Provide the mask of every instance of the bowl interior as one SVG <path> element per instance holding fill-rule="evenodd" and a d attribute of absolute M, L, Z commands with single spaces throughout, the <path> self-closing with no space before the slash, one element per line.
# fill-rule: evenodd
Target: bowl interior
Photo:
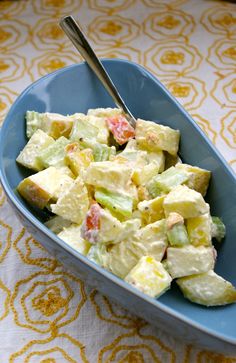
<path fill-rule="evenodd" d="M 157 80 L 148 72 L 141 67 L 130 62 L 118 60 L 104 60 L 103 63 L 134 116 L 158 122 L 180 130 L 181 134 L 181 144 L 180 153 L 184 162 L 211 170 L 213 174 L 207 198 L 211 206 L 211 214 L 220 216 L 226 225 L 227 231 L 227 237 L 219 251 L 216 269 L 218 273 L 236 285 L 236 269 L 234 261 L 236 254 L 236 245 L 235 241 L 236 231 L 236 202 L 235 179 L 233 174 L 225 162 L 192 119 Z M 15 161 L 17 156 L 26 143 L 24 115 L 27 110 L 34 110 L 40 112 L 56 112 L 64 114 L 71 114 L 77 112 L 86 112 L 88 108 L 107 107 L 114 107 L 114 103 L 103 87 L 85 63 L 65 68 L 42 78 L 27 89 L 16 101 L 8 114 L 1 131 L 0 160 L 2 176 L 11 199 L 16 199 L 38 219 L 43 222 L 48 216 L 45 212 L 40 212 L 32 208 L 20 198 L 18 194 L 13 194 L 15 188 L 22 179 L 30 174 L 25 169 L 18 166 Z M 177 287 L 173 286 L 171 290 L 160 298 L 158 302 L 167 306 L 209 329 L 224 335 L 232 339 L 236 339 L 235 320 L 231 318 L 236 315 L 236 304 L 224 307 L 208 309 L 191 303 L 183 298 Z"/>

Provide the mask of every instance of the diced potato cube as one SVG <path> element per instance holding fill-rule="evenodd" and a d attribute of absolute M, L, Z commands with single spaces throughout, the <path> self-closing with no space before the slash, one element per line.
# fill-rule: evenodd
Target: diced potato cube
<path fill-rule="evenodd" d="M 118 164 L 108 161 L 103 162 L 92 162 L 89 166 L 85 178 L 86 183 L 93 185 L 96 187 L 101 187 L 119 192 L 119 190 L 125 192 L 130 184 L 132 169 L 125 165 Z"/>
<path fill-rule="evenodd" d="M 163 205 L 166 216 L 168 216 L 171 212 L 175 212 L 181 215 L 184 219 L 196 217 L 209 212 L 209 206 L 204 200 L 201 194 L 183 185 L 181 185 L 171 190 L 171 191 L 165 198 Z"/>
<path fill-rule="evenodd" d="M 172 278 L 176 278 L 186 276 L 203 273 L 208 271 L 214 268 L 215 260 L 215 255 L 214 251 L 212 247 L 196 247 L 189 245 L 183 247 L 177 248 L 179 247 L 169 247 L 167 250 L 167 256 L 168 270 Z"/>
<path fill-rule="evenodd" d="M 65 241 L 65 242 L 78 251 L 83 255 L 87 255 L 88 252 L 91 246 L 91 245 L 88 241 L 84 240 L 81 236 L 81 230 L 80 232 L 81 226 L 74 224 L 70 225 L 72 226 L 63 229 L 58 235 L 58 237 Z"/>
<path fill-rule="evenodd" d="M 54 113 L 49 113 L 47 112 L 43 114 L 41 126 L 42 130 L 55 139 L 57 139 L 63 136 L 67 138 L 69 137 L 74 121 L 73 116 L 65 116 L 60 114 Z"/>
<path fill-rule="evenodd" d="M 155 175 L 157 175 L 160 169 L 159 165 L 157 163 L 153 162 L 149 163 L 151 164 L 146 165 L 141 168 L 138 168 L 134 169 L 132 176 L 132 181 L 138 186 L 147 184 Z"/>
<path fill-rule="evenodd" d="M 172 280 L 170 276 L 161 263 L 156 261 L 153 257 L 149 256 L 143 256 L 136 265 L 129 273 L 125 278 L 125 281 L 135 286 L 139 290 L 148 295 L 152 297 L 158 297 L 166 291 L 170 286 Z"/>
<path fill-rule="evenodd" d="M 90 164 L 90 163 L 94 161 L 92 149 L 86 149 L 80 150 L 79 145 L 78 143 L 70 143 L 72 144 L 68 144 L 65 148 L 65 162 L 76 176 L 80 175 L 81 171 L 82 170 L 86 169 Z"/>
<path fill-rule="evenodd" d="M 87 240 L 92 244 L 99 243 L 111 243 L 115 244 L 125 239 L 129 236 L 133 235 L 136 230 L 140 228 L 141 223 L 139 219 L 134 219 L 128 220 L 122 223 L 110 213 L 107 209 L 102 209 L 97 203 L 90 205 L 90 208 L 82 225 L 81 233 L 83 238 Z"/>
<path fill-rule="evenodd" d="M 78 178 L 73 181 L 73 183 L 64 193 L 60 195 L 56 204 L 51 205 L 52 212 L 56 214 L 77 224 L 81 224 L 84 218 L 89 207 L 89 202 L 88 193 L 86 188 L 80 178 Z"/>
<path fill-rule="evenodd" d="M 56 166 L 57 169 L 63 174 L 68 176 L 73 179 L 75 179 L 75 176 L 69 167 L 65 165 L 61 166 Z"/>
<path fill-rule="evenodd" d="M 63 136 L 59 138 L 53 143 L 39 153 L 38 158 L 38 159 L 46 168 L 50 166 L 61 167 L 61 166 L 65 166 L 65 159 L 64 161 L 65 155 L 65 149 L 66 145 L 68 145 L 70 141 L 64 137 Z"/>
<path fill-rule="evenodd" d="M 131 236 L 131 240 L 123 240 L 119 243 L 116 244 L 109 249 L 107 261 L 107 267 L 111 272 L 120 277 L 124 278 L 134 266 L 138 263 L 139 259 L 143 256 L 152 256 L 157 261 L 161 261 L 164 255 L 166 248 L 166 244 L 161 241 L 154 241 L 147 244 L 145 240 L 139 241 L 134 241 Z"/>
<path fill-rule="evenodd" d="M 191 244 L 195 246 L 211 246 L 211 218 L 209 213 L 193 218 L 190 218 L 186 220 L 186 224 L 189 237 L 190 241 Z"/>
<path fill-rule="evenodd" d="M 189 176 L 187 181 L 185 183 L 188 187 L 197 191 L 203 195 L 204 196 L 205 196 L 208 188 L 211 175 L 211 172 L 207 170 L 195 166 L 187 165 L 189 164 L 178 163 L 177 165 L 176 163 L 176 168 L 180 170 L 185 171 L 187 172 Z"/>
<path fill-rule="evenodd" d="M 49 136 L 44 132 L 39 129 L 34 132 L 34 133 L 17 158 L 16 161 L 27 168 L 32 169 L 36 171 L 39 171 L 44 169 L 43 165 L 38 158 L 40 152 L 41 152 L 47 148 L 47 147 L 55 142 L 53 138 Z"/>
<path fill-rule="evenodd" d="M 164 218 L 165 217 L 164 213 L 163 204 L 165 196 L 160 196 L 162 197 L 157 197 L 154 199 L 149 200 L 145 200 L 139 203 L 138 205 L 138 209 L 141 213 L 143 222 L 146 224 L 149 224 Z"/>
<path fill-rule="evenodd" d="M 47 205 L 49 201 L 56 198 L 59 193 L 61 180 L 63 176 L 61 172 L 57 169 L 53 167 L 50 167 L 46 169 L 30 176 L 21 181 L 16 190 L 30 203 L 38 207 L 43 209 Z"/>
<path fill-rule="evenodd" d="M 218 275 L 213 271 L 209 271 L 202 274 L 191 276 L 181 278 L 177 280 L 177 283 L 186 298 L 195 303 L 207 306 L 214 306 L 230 304 L 236 302 L 236 290 L 234 286 L 229 282 L 224 279 Z"/>
<path fill-rule="evenodd" d="M 138 167 L 143 168 L 146 164 L 147 166 L 147 152 L 142 150 L 125 150 L 111 158 L 111 161 L 121 163 L 126 163 L 131 167 L 133 168 Z"/>
<path fill-rule="evenodd" d="M 105 117 L 100 117 L 93 115 L 88 114 L 88 122 L 92 125 L 98 128 L 97 141 L 102 144 L 108 144 L 109 138 L 109 130 L 107 126 L 106 119 Z"/>
<path fill-rule="evenodd" d="M 162 150 L 166 151 L 172 155 L 176 155 L 178 151 L 179 142 L 180 134 L 178 130 L 171 129 L 170 127 L 161 125 L 150 121 L 145 121 L 138 118 L 136 126 L 136 135 L 137 145 L 142 148 L 152 151 L 157 151 Z"/>
<path fill-rule="evenodd" d="M 137 231 L 134 236 L 136 241 L 146 241 L 146 243 L 150 243 L 154 241 L 161 241 L 167 244 L 166 225 L 166 221 L 167 220 L 163 219 L 157 221 L 142 228 Z"/>
<path fill-rule="evenodd" d="M 153 163 L 153 162 L 158 165 L 159 169 L 158 173 L 162 173 L 164 171 L 165 163 L 165 153 L 162 151 L 154 151 L 156 152 L 151 151 L 147 151 L 147 157 L 148 163 Z"/>

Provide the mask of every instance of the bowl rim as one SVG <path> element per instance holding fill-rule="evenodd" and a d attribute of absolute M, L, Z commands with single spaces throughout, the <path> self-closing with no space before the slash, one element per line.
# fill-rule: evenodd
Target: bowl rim
<path fill-rule="evenodd" d="M 236 344 L 236 338 L 220 333 L 197 322 L 185 316 L 181 313 L 166 305 L 157 299 L 150 297 L 138 290 L 130 284 L 90 260 L 65 242 L 52 232 L 29 211 L 23 205 L 16 197 L 8 182 L 5 171 L 3 167 L 3 155 L 4 133 L 8 126 L 11 116 L 14 112 L 15 107 L 20 103 L 22 98 L 33 88 L 46 79 L 53 78 L 58 75 L 69 71 L 75 68 L 81 69 L 85 66 L 88 66 L 85 61 L 80 63 L 71 65 L 61 68 L 38 79 L 25 88 L 16 99 L 11 106 L 0 129 L 0 180 L 4 191 L 9 200 L 14 206 L 35 228 L 40 230 L 44 234 L 51 240 L 72 255 L 77 258 L 88 267 L 103 275 L 115 284 L 127 290 L 141 299 L 153 305 L 164 313 L 171 315 L 173 318 L 178 319 L 192 327 L 195 328 L 208 335 L 214 337 L 231 344 Z M 233 171 L 224 158 L 216 148 L 215 146 L 198 125 L 183 107 L 157 78 L 148 70 L 142 66 L 132 61 L 117 58 L 115 59 L 103 58 L 101 62 L 105 65 L 109 63 L 119 63 L 124 65 L 126 64 L 135 68 L 136 68 L 154 82 L 168 95 L 182 113 L 186 116 L 188 120 L 198 131 L 204 139 L 210 149 L 213 150 L 218 158 L 224 166 L 227 172 L 232 179 L 236 182 L 236 177 Z M 224 308 L 224 306 L 218 308 Z"/>

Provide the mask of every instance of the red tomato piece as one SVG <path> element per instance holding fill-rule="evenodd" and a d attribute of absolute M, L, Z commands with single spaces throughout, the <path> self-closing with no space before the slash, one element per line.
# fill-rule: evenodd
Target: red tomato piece
<path fill-rule="evenodd" d="M 129 139 L 134 138 L 135 134 L 135 130 L 134 129 L 129 123 L 124 116 L 120 115 L 118 116 L 110 117 L 106 119 L 107 124 L 109 129 L 113 135 L 115 139 L 119 145 L 122 145 L 128 141 Z"/>
<path fill-rule="evenodd" d="M 99 203 L 94 202 L 90 207 L 89 211 L 87 213 L 84 224 L 81 231 L 82 233 L 83 238 L 92 243 L 93 243 L 97 242 L 98 234 L 98 233 L 100 229 L 100 213 L 101 207 L 97 204 Z"/>

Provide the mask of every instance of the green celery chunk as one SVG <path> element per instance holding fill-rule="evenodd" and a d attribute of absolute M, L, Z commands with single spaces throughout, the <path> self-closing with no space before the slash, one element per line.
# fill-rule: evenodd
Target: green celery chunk
<path fill-rule="evenodd" d="M 97 243 L 97 244 L 91 246 L 91 247 L 87 255 L 88 259 L 105 268 L 107 268 L 107 263 L 109 254 L 108 254 L 106 245 L 105 245 L 101 243 Z"/>
<path fill-rule="evenodd" d="M 71 140 L 79 142 L 79 141 L 83 141 L 83 139 L 96 139 L 99 131 L 99 129 L 91 124 L 92 123 L 88 123 L 88 121 L 81 118 L 75 121 L 71 131 L 70 138 Z"/>
<path fill-rule="evenodd" d="M 170 167 L 170 168 L 163 172 L 164 173 L 159 174 L 152 178 L 150 182 L 148 183 L 147 188 L 152 197 L 154 198 L 157 196 L 168 193 L 171 189 L 183 183 L 188 180 L 188 176 L 187 173 L 181 170 L 178 170 L 174 167 Z"/>
<path fill-rule="evenodd" d="M 69 144 L 71 140 L 69 140 L 62 136 L 63 137 L 58 138 L 52 145 L 50 145 L 44 150 L 40 153 L 38 157 L 44 166 L 46 168 L 50 166 L 61 166 L 65 165 L 64 159 L 65 155 L 65 146 Z"/>
<path fill-rule="evenodd" d="M 212 238 L 214 238 L 219 242 L 223 241 L 222 240 L 225 236 L 226 229 L 224 224 L 219 217 L 212 216 L 211 218 L 212 220 L 212 224 L 211 228 Z"/>
<path fill-rule="evenodd" d="M 106 161 L 110 159 L 110 155 L 111 156 L 116 154 L 116 150 L 114 146 L 110 147 L 105 144 L 101 144 L 97 142 L 86 139 L 82 140 L 84 141 L 80 141 L 80 145 L 84 148 L 88 148 L 92 149 L 93 153 L 94 160 L 95 162 Z"/>
<path fill-rule="evenodd" d="M 132 213 L 133 203 L 133 199 L 130 197 L 126 195 L 122 195 L 122 194 L 107 190 L 107 189 L 102 188 L 95 191 L 95 198 L 102 206 L 106 207 L 112 211 L 112 212 L 120 214 L 125 217 L 131 217 Z"/>
<path fill-rule="evenodd" d="M 187 244 L 189 244 L 189 240 L 186 228 L 184 224 L 176 224 L 171 229 L 167 231 L 167 235 L 169 242 L 171 246 L 183 246 Z"/>
<path fill-rule="evenodd" d="M 42 119 L 44 114 L 42 113 L 37 112 L 33 111 L 27 111 L 26 114 L 25 118 L 26 120 L 26 134 L 28 138 L 32 138 L 31 137 L 34 133 L 36 130 L 41 128 Z"/>

